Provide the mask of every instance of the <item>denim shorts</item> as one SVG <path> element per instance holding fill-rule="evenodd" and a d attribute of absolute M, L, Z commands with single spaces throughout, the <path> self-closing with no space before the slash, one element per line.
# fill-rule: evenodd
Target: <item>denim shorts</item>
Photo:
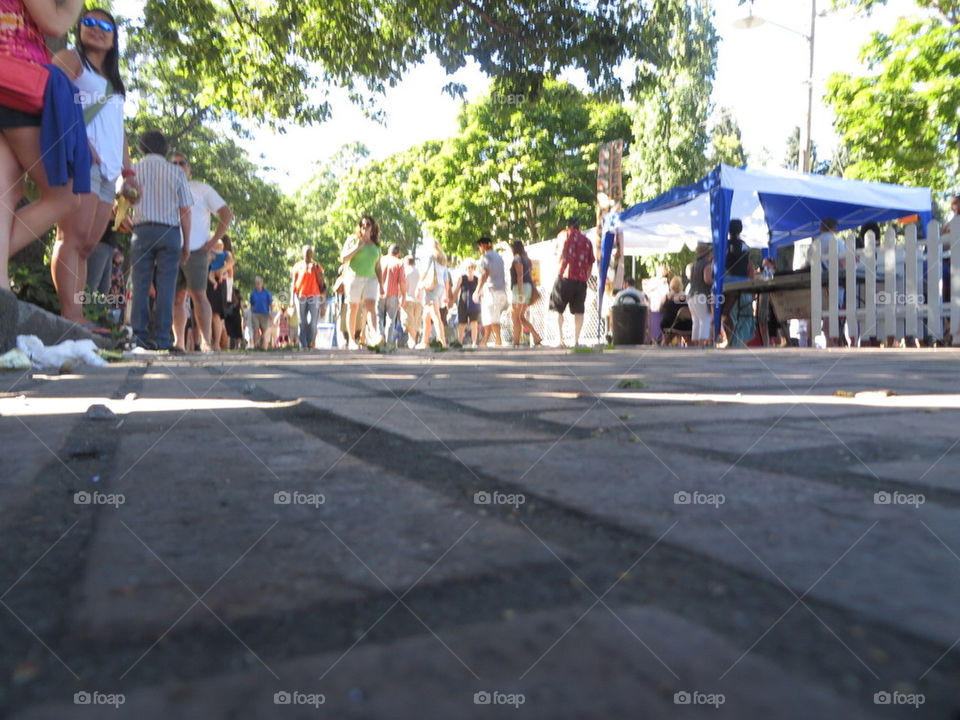
<path fill-rule="evenodd" d="M 100 201 L 108 204 L 113 205 L 116 195 L 116 178 L 110 181 L 103 177 L 99 164 L 91 163 L 91 188 L 90 192 L 97 195 Z"/>

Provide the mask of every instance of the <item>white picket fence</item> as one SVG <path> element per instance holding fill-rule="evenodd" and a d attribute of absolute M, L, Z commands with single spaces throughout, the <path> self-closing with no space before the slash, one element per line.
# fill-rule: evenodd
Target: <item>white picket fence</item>
<path fill-rule="evenodd" d="M 889 227 L 878 245 L 872 232 L 867 233 L 863 250 L 856 250 L 852 242 L 846 244 L 844 262 L 845 269 L 857 268 L 857 272 L 845 272 L 845 302 L 841 302 L 840 284 L 841 260 L 836 235 L 829 235 L 826 262 L 827 282 L 824 288 L 820 240 L 815 238 L 810 251 L 811 335 L 819 333 L 825 316 L 827 320 L 826 334 L 833 340 L 840 339 L 844 321 L 851 345 L 867 344 L 874 339 L 898 343 L 906 339 L 913 339 L 943 342 L 947 319 L 954 347 L 960 343 L 960 217 L 950 222 L 948 233 L 942 233 L 939 223 L 933 221 L 928 224 L 926 238 L 920 240 L 916 223 L 905 227 L 905 243 L 898 246 L 894 229 Z M 955 243 L 958 249 L 957 258 L 951 263 L 949 277 L 943 277 L 943 258 Z M 950 301 L 945 304 L 943 290 L 948 284 Z"/>

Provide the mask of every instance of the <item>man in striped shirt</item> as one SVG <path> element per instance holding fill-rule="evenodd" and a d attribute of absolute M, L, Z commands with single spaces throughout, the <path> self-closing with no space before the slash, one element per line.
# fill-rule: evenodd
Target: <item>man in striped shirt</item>
<path fill-rule="evenodd" d="M 170 349 L 173 345 L 172 328 L 175 288 L 179 264 L 185 264 L 189 256 L 189 244 L 192 197 L 185 175 L 179 167 L 167 161 L 168 141 L 159 131 L 147 131 L 140 139 L 139 148 L 144 158 L 134 166 L 141 188 L 141 199 L 134 207 L 131 251 L 133 280 L 132 323 L 135 341 L 139 346 L 151 349 Z M 155 322 L 155 338 L 149 338 L 149 300 L 151 284 L 156 285 Z"/>

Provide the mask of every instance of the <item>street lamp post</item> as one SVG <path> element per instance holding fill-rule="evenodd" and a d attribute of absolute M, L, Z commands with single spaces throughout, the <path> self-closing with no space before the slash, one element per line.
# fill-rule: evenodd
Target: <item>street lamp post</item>
<path fill-rule="evenodd" d="M 741 29 L 752 29 L 768 23 L 803 37 L 809 45 L 809 67 L 807 84 L 807 105 L 804 121 L 800 126 L 799 151 L 799 167 L 805 173 L 811 172 L 812 166 L 812 125 L 813 89 L 815 46 L 815 30 L 817 13 L 816 8 L 816 0 L 811 0 L 811 10 L 810 33 L 806 34 L 791 28 L 758 16 L 754 16 L 752 12 L 752 2 L 748 17 L 733 22 L 734 26 Z"/>

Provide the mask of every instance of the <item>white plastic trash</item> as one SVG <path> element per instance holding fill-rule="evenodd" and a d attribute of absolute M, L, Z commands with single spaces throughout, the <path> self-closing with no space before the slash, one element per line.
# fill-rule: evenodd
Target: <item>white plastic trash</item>
<path fill-rule="evenodd" d="M 38 337 L 31 335 L 22 335 L 17 338 L 17 348 L 29 357 L 35 368 L 41 369 L 46 368 L 57 369 L 68 368 L 80 362 L 93 366 L 104 366 L 107 362 L 96 353 L 97 345 L 91 340 L 67 340 L 53 346 L 45 346 Z"/>

